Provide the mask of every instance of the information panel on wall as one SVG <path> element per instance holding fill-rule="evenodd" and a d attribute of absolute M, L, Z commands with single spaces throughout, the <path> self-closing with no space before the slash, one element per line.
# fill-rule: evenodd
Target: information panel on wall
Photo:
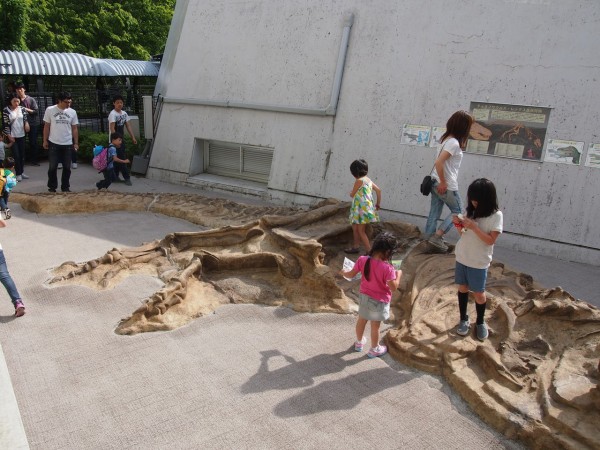
<path fill-rule="evenodd" d="M 521 159 L 540 161 L 542 157 L 543 147 L 551 109 L 544 107 L 477 102 L 471 102 L 470 109 L 475 121 L 471 129 L 467 147 L 467 152 Z"/>

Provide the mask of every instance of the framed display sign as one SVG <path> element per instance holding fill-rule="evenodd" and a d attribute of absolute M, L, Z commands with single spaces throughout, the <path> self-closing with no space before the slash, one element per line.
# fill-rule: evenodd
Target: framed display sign
<path fill-rule="evenodd" d="M 446 127 L 439 127 L 433 126 L 432 129 L 431 136 L 429 144 L 430 147 L 434 147 L 438 146 L 441 142 L 441 138 L 446 131 Z"/>
<path fill-rule="evenodd" d="M 470 109 L 475 121 L 471 129 L 466 152 L 521 159 L 541 161 L 548 123 L 551 109 L 544 107 L 476 102 L 471 102 Z"/>
<path fill-rule="evenodd" d="M 546 152 L 544 160 L 545 162 L 549 162 L 569 164 L 579 165 L 584 146 L 584 142 L 574 141 L 569 140 L 549 139 L 546 148 Z"/>
<path fill-rule="evenodd" d="M 585 164 L 585 166 L 591 167 L 600 168 L 600 143 L 591 143 L 588 147 L 588 152 Z"/>
<path fill-rule="evenodd" d="M 427 146 L 430 139 L 431 127 L 426 125 L 404 124 L 403 127 L 401 141 L 402 144 L 410 144 L 420 146 Z"/>

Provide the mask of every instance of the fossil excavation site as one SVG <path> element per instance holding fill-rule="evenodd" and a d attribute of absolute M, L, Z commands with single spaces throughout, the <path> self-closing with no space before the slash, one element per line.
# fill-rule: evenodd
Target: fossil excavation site
<path fill-rule="evenodd" d="M 454 258 L 452 254 L 433 254 L 415 226 L 397 222 L 386 222 L 370 231 L 375 234 L 384 229 L 395 234 L 402 243 L 396 253 L 403 260 L 401 285 L 392 298 L 392 328 L 385 337 L 392 357 L 410 366 L 443 376 L 483 419 L 508 436 L 521 439 L 533 448 L 600 448 L 600 381 L 598 364 L 600 359 L 600 311 L 559 288 L 540 287 L 529 275 L 516 272 L 496 260 L 490 267 L 487 286 L 490 339 L 481 343 L 473 336 L 462 337 L 454 333 L 458 318 L 454 280 Z M 202 231 L 170 234 L 161 239 L 132 248 L 114 248 L 93 260 L 81 262 L 68 261 L 50 271 L 49 286 L 76 284 L 99 290 L 113 288 L 130 275 L 143 274 L 159 278 L 164 285 L 141 306 L 132 305 L 131 316 L 121 319 L 114 332 L 123 335 L 176 329 L 228 303 L 252 303 L 291 308 L 298 312 L 354 314 L 359 284 L 336 276 L 344 258 L 343 248 L 352 234 L 347 219 L 348 204 L 329 199 L 308 210 L 280 207 L 260 207 L 194 195 L 95 193 L 83 193 L 64 195 L 14 193 L 11 198 L 28 211 L 44 214 L 93 213 L 103 211 L 150 211 L 189 221 L 207 229 Z"/>

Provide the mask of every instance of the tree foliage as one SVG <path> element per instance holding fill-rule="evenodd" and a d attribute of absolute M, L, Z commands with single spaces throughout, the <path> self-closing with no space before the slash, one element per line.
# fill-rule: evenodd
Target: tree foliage
<path fill-rule="evenodd" d="M 0 49 L 24 50 L 26 47 L 24 38 L 27 21 L 27 16 L 26 14 L 28 7 L 26 0 L 2 0 L 0 3 Z"/>
<path fill-rule="evenodd" d="M 6 13 L 5 10 L 15 11 L 15 7 L 7 7 L 8 3 L 21 5 L 26 20 L 21 19 L 16 23 L 27 24 L 22 27 L 23 39 L 0 42 L 4 50 L 23 50 L 53 52 L 74 52 L 102 58 L 148 60 L 152 54 L 163 53 L 176 0 L 2 0 L 1 16 L 4 24 L 4 16 L 7 15 L 7 21 L 12 22 L 16 20 L 12 13 Z"/>

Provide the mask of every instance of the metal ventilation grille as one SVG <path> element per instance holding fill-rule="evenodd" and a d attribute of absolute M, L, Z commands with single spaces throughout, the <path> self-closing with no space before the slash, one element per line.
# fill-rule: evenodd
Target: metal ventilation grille
<path fill-rule="evenodd" d="M 208 165 L 205 171 L 215 174 L 268 183 L 273 156 L 273 149 L 264 147 L 251 146 L 233 143 L 214 141 L 209 141 L 208 146 Z"/>
<path fill-rule="evenodd" d="M 253 147 L 241 146 L 242 160 L 242 171 L 250 173 L 257 174 L 264 176 L 269 177 L 273 155 L 273 149 L 268 149 Z"/>
<path fill-rule="evenodd" d="M 223 145 L 213 144 L 209 144 L 209 167 L 217 170 L 221 170 L 239 172 L 240 162 L 240 151 L 239 147 L 228 147 Z"/>

